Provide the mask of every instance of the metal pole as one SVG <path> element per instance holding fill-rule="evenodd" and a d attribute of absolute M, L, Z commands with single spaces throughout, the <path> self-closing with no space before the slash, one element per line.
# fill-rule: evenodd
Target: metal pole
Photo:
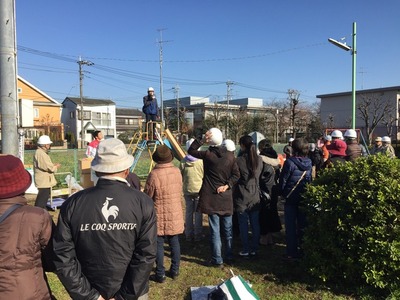
<path fill-rule="evenodd" d="M 89 61 L 83 60 L 82 61 L 80 57 L 78 62 L 79 66 L 79 70 L 80 88 L 80 96 L 81 120 L 81 146 L 82 150 L 85 146 L 84 143 L 84 120 L 83 101 L 84 103 L 83 96 L 83 78 L 84 76 L 82 70 L 82 65 L 86 65 L 90 66 L 94 64 L 93 63 Z"/>
<path fill-rule="evenodd" d="M 278 134 L 279 136 L 278 131 L 279 133 L 278 128 L 278 123 L 279 113 L 279 109 L 277 109 L 276 112 L 276 143 L 278 143 Z"/>
<path fill-rule="evenodd" d="M 84 122 L 83 103 L 83 77 L 82 66 L 83 62 L 80 57 L 78 62 L 79 66 L 79 73 L 80 91 L 80 98 L 81 122 L 81 147 L 83 150 L 84 146 Z"/>
<path fill-rule="evenodd" d="M 230 86 L 232 83 L 231 81 L 227 81 L 227 112 L 227 123 L 226 138 L 230 137 L 229 136 L 229 124 L 230 114 L 229 110 L 230 100 Z"/>
<path fill-rule="evenodd" d="M 353 35 L 352 56 L 352 129 L 355 129 L 356 117 L 356 67 L 356 56 L 357 52 L 356 47 L 356 22 L 353 22 Z"/>
<path fill-rule="evenodd" d="M 16 61 L 17 57 L 16 42 L 15 2 L 14 0 L 4 0 L 0 2 L 0 19 L 1 23 L 0 28 L 0 93 L 1 129 L 2 133 L 1 138 L 2 153 L 13 154 L 11 155 L 18 156 L 19 151 L 18 146 L 18 134 L 17 129 L 18 123 L 17 116 L 18 107 L 17 80 L 17 72 Z"/>
<path fill-rule="evenodd" d="M 163 67 L 162 69 L 163 61 L 163 46 L 162 33 L 163 29 L 159 29 L 160 36 L 159 47 L 159 56 L 160 76 L 160 95 L 161 115 L 161 128 L 164 128 L 164 114 L 163 95 Z"/>
<path fill-rule="evenodd" d="M 176 96 L 177 113 L 177 130 L 179 134 L 180 131 L 180 108 L 179 91 L 179 87 L 177 84 L 175 88 Z"/>

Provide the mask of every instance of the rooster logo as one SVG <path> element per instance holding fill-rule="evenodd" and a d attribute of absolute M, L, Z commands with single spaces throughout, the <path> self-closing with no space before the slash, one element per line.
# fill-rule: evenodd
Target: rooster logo
<path fill-rule="evenodd" d="M 109 218 L 111 215 L 114 219 L 115 220 L 118 215 L 119 211 L 119 209 L 117 206 L 113 205 L 112 205 L 109 207 L 108 208 L 109 202 L 110 201 L 114 199 L 112 198 L 106 197 L 106 201 L 104 203 L 101 211 L 107 222 L 109 222 Z"/>

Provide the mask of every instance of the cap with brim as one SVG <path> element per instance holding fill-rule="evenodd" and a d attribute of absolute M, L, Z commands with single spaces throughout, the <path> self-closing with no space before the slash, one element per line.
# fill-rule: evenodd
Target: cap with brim
<path fill-rule="evenodd" d="M 329 151 L 332 155 L 339 156 L 346 156 L 346 154 L 347 144 L 343 141 L 339 139 L 332 143 L 331 145 L 331 149 L 330 147 Z"/>
<path fill-rule="evenodd" d="M 120 172 L 130 168 L 134 161 L 134 157 L 128 154 L 125 145 L 121 140 L 114 138 L 109 138 L 111 139 L 104 140 L 100 142 L 97 150 L 96 155 L 91 164 L 91 169 L 97 172 L 108 173 L 110 174 Z"/>
<path fill-rule="evenodd" d="M 159 145 L 155 151 L 152 156 L 153 161 L 154 161 L 159 164 L 163 164 L 171 162 L 173 159 L 173 155 L 171 150 L 165 145 Z"/>
<path fill-rule="evenodd" d="M 31 186 L 32 180 L 30 173 L 25 169 L 20 159 L 14 156 L 10 155 L 0 155 L 0 199 L 11 198 L 25 193 L 26 190 Z"/>

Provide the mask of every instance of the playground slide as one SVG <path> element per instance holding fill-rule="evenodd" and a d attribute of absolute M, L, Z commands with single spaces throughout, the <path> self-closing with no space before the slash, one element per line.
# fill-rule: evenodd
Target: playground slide
<path fill-rule="evenodd" d="M 174 155 L 174 157 L 180 161 L 181 160 L 187 155 L 181 146 L 176 140 L 174 136 L 172 134 L 169 129 L 166 129 L 164 132 L 167 138 L 163 141 L 165 145 L 167 145 L 172 151 Z"/>

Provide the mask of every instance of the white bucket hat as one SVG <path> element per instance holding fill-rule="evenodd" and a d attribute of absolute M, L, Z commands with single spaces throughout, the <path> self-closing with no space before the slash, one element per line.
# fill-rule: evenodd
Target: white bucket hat
<path fill-rule="evenodd" d="M 91 164 L 92 170 L 97 172 L 108 173 L 115 173 L 120 172 L 127 169 L 131 167 L 134 161 L 134 157 L 128 154 L 126 148 L 124 144 L 121 140 L 114 138 L 109 138 L 111 139 L 104 140 L 100 142 L 97 151 L 96 155 Z"/>

